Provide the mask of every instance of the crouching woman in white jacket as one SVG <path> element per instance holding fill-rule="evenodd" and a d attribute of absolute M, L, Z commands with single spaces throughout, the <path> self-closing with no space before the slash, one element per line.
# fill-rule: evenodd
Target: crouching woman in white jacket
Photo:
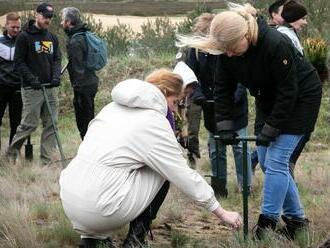
<path fill-rule="evenodd" d="M 157 211 L 163 202 L 167 193 L 169 185 L 166 180 L 175 185 L 192 199 L 212 212 L 220 219 L 237 229 L 242 223 L 242 219 L 238 213 L 224 210 L 215 198 L 213 190 L 201 176 L 187 165 L 169 122 L 166 118 L 168 106 L 171 110 L 182 92 L 182 80 L 180 76 L 165 69 L 160 69 L 147 76 L 146 81 L 131 79 L 118 83 L 111 92 L 113 102 L 104 107 L 98 115 L 91 121 L 86 135 L 80 146 L 76 156 L 61 174 L 60 179 L 60 195 L 65 213 L 73 225 L 74 229 L 81 234 L 82 242 L 82 247 L 95 247 L 100 243 L 106 244 L 111 247 L 110 232 L 130 222 L 130 230 L 124 243 L 124 247 L 138 247 L 144 243 L 144 239 L 152 220 L 156 218 Z"/>

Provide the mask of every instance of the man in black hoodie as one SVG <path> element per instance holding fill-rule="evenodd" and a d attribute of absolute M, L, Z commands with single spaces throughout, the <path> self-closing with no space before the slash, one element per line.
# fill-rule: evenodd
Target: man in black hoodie
<path fill-rule="evenodd" d="M 16 158 L 18 153 L 26 138 L 38 128 L 39 120 L 42 119 L 43 128 L 40 145 L 40 157 L 43 164 L 48 164 L 51 160 L 51 154 L 56 148 L 56 141 L 50 115 L 47 108 L 41 85 L 45 85 L 51 108 L 55 120 L 57 120 L 58 104 L 57 92 L 56 87 L 60 85 L 61 57 L 60 50 L 57 37 L 47 30 L 54 12 L 52 5 L 45 3 L 41 3 L 36 10 L 36 20 L 30 20 L 17 38 L 16 45 L 16 50 L 14 58 L 14 63 L 22 78 L 22 91 L 23 109 L 22 120 L 8 150 L 8 155 L 14 159 Z"/>
<path fill-rule="evenodd" d="M 21 94 L 20 90 L 21 82 L 20 77 L 18 71 L 14 67 L 14 58 L 16 38 L 20 31 L 21 25 L 20 16 L 16 13 L 11 12 L 6 15 L 5 32 L 4 30 L 3 36 L 0 37 L 0 126 L 1 126 L 4 113 L 8 104 L 9 110 L 10 131 L 9 144 L 10 144 L 16 132 L 18 126 L 21 120 L 22 104 Z"/>
<path fill-rule="evenodd" d="M 69 38 L 67 45 L 68 61 L 68 70 L 71 82 L 74 92 L 74 96 L 73 103 L 75 111 L 76 121 L 81 138 L 83 139 L 87 131 L 89 122 L 94 118 L 94 99 L 97 92 L 99 80 L 94 71 L 87 68 L 87 55 L 88 45 L 85 38 L 85 32 L 90 30 L 89 29 L 86 24 L 82 23 L 80 12 L 77 8 L 71 7 L 67 7 L 62 10 L 62 26 Z"/>

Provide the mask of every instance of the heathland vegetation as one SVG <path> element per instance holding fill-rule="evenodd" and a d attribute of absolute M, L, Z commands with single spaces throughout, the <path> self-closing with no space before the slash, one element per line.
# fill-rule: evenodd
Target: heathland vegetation
<path fill-rule="evenodd" d="M 233 232 L 219 222 L 208 213 L 197 211 L 197 207 L 173 186 L 157 219 L 153 226 L 155 240 L 150 242 L 151 247 L 295 247 L 318 247 L 330 237 L 330 219 L 328 215 L 330 211 L 330 128 L 330 102 L 329 83 L 327 79 L 324 83 L 322 105 L 316 129 L 309 143 L 297 164 L 297 182 L 308 218 L 311 220 L 310 231 L 292 243 L 274 234 L 262 242 L 256 242 L 250 239 L 244 242 L 241 232 Z M 96 113 L 111 101 L 110 92 L 113 86 L 119 81 L 133 77 L 142 79 L 151 70 L 161 67 L 173 67 L 177 50 L 174 45 L 175 33 L 189 33 L 193 18 L 205 11 L 215 11 L 223 5 L 222 1 L 206 5 L 183 1 L 151 2 L 156 6 L 168 6 L 162 11 L 140 12 L 145 9 L 152 8 L 150 2 L 145 1 L 137 2 L 120 3 L 122 12 L 116 12 L 114 7 L 119 1 L 111 3 L 96 1 L 54 1 L 57 11 L 64 5 L 72 4 L 89 12 L 109 14 L 119 14 L 160 15 L 177 13 L 188 16 L 181 24 L 174 24 L 165 16 L 144 24 L 139 32 L 135 32 L 129 25 L 120 23 L 105 30 L 101 23 L 95 20 L 89 15 L 84 16 L 91 28 L 108 42 L 110 60 L 107 66 L 99 72 L 100 80 L 100 89 L 96 98 Z M 48 167 L 39 166 L 38 155 L 39 145 L 39 133 L 32 136 L 34 147 L 34 161 L 30 162 L 22 160 L 14 165 L 6 163 L 0 158 L 0 248 L 61 247 L 76 247 L 79 238 L 64 215 L 59 198 L 58 180 L 61 169 L 61 163 L 55 163 Z M 74 156 L 80 141 L 74 118 L 72 103 L 72 92 L 68 77 L 64 73 L 60 90 L 60 100 L 59 131 L 66 157 L 70 158 Z M 321 38 L 328 45 L 330 40 L 329 15 L 330 0 L 303 0 L 309 11 L 309 25 L 302 38 L 312 37 Z M 249 229 L 252 229 L 258 217 L 263 177 L 261 171 L 257 170 L 255 175 L 254 189 L 249 200 Z M 232 157 L 229 157 L 229 198 L 220 201 L 227 208 L 242 211 L 242 196 L 237 191 Z M 207 157 L 207 133 L 203 128 L 201 134 L 202 158 L 198 162 L 197 169 L 203 174 L 210 174 L 210 167 Z M 0 1 L 0 13 L 18 9 L 32 9 L 33 0 L 26 5 L 23 0 L 19 3 Z M 60 21 L 58 14 L 54 19 L 51 30 L 59 36 L 64 56 L 66 37 L 59 27 Z M 2 155 L 8 139 L 8 123 L 6 119 L 1 127 Z M 122 241 L 128 227 L 125 227 L 115 233 L 113 237 L 118 245 Z M 265 15 L 270 0 L 264 1 L 253 0 L 252 3 L 257 5 Z M 254 102 L 250 98 L 250 120 L 251 132 L 254 118 Z M 135 3 L 144 6 L 134 12 L 130 5 Z M 67 61 L 63 55 L 63 65 Z M 327 66 L 327 55 L 324 62 Z M 170 12 L 174 9 L 180 11 Z"/>

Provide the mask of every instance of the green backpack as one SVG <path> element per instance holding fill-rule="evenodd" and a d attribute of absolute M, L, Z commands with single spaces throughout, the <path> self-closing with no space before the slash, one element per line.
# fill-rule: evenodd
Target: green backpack
<path fill-rule="evenodd" d="M 107 63 L 108 58 L 107 55 L 108 55 L 107 48 L 107 43 L 102 39 L 93 33 L 88 31 L 84 32 L 75 33 L 72 37 L 73 38 L 78 35 L 84 35 L 87 43 L 87 63 L 86 65 L 88 69 L 92 70 L 97 71 L 103 68 Z"/>

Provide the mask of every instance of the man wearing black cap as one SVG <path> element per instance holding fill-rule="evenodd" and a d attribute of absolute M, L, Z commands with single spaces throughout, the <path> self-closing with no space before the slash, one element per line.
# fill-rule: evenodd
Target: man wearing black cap
<path fill-rule="evenodd" d="M 57 120 L 57 112 L 58 103 L 56 87 L 60 85 L 61 57 L 60 50 L 57 37 L 47 30 L 54 12 L 53 6 L 47 3 L 41 3 L 36 10 L 36 19 L 28 22 L 21 33 L 17 38 L 14 60 L 15 66 L 21 75 L 22 83 L 22 93 L 23 107 L 22 120 L 19 126 L 7 153 L 11 158 L 16 159 L 20 149 L 27 137 L 38 127 L 39 119 L 42 119 L 43 128 L 40 145 L 40 157 L 43 164 L 48 164 L 51 160 L 51 155 L 56 146 L 55 134 L 53 129 L 50 115 L 41 89 L 41 85 L 45 85 L 51 108 L 55 120 Z"/>

